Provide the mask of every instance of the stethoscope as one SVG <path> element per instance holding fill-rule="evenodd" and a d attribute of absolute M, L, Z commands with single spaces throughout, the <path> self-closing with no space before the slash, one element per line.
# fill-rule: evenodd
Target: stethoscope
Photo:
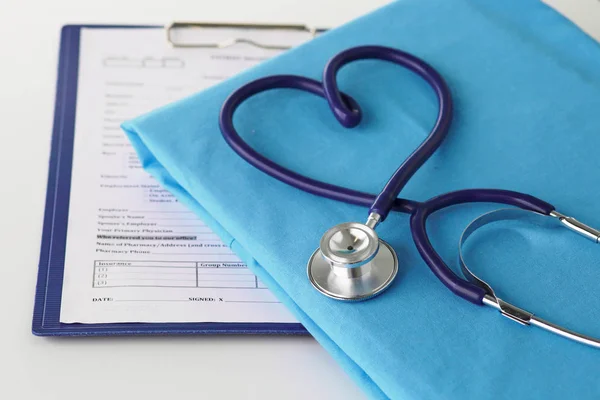
<path fill-rule="evenodd" d="M 497 297 L 490 285 L 473 274 L 466 265 L 462 253 L 462 246 L 476 229 L 495 220 L 524 216 L 531 218 L 550 218 L 597 243 L 600 242 L 600 232 L 572 218 L 557 212 L 551 204 L 527 194 L 497 189 L 475 189 L 461 190 L 439 195 L 423 202 L 398 198 L 399 193 L 413 175 L 438 148 L 446 136 L 452 119 L 453 105 L 450 91 L 442 76 L 424 61 L 408 53 L 392 48 L 377 46 L 363 46 L 347 49 L 334 56 L 325 66 L 322 82 L 297 75 L 274 75 L 255 80 L 241 87 L 229 96 L 222 107 L 219 119 L 220 127 L 225 140 L 238 155 L 261 171 L 287 184 L 315 195 L 352 204 L 370 207 L 366 223 L 348 222 L 334 226 L 321 237 L 319 248 L 311 255 L 307 268 L 308 277 L 313 286 L 324 295 L 339 300 L 365 300 L 376 296 L 390 286 L 397 274 L 399 261 L 393 248 L 378 237 L 375 229 L 392 210 L 409 214 L 412 236 L 420 255 L 438 279 L 455 294 L 477 305 L 485 304 L 497 309 L 504 315 L 524 325 L 533 325 L 585 344 L 600 348 L 600 340 L 580 334 L 544 320 Z M 354 99 L 338 90 L 336 74 L 345 64 L 362 59 L 376 59 L 392 62 L 411 70 L 427 81 L 437 96 L 439 111 L 433 128 L 427 138 L 400 166 L 377 196 L 326 183 L 295 173 L 268 159 L 251 148 L 239 135 L 233 125 L 233 113 L 242 102 L 255 94 L 271 89 L 288 88 L 303 90 L 325 98 L 338 121 L 345 127 L 351 128 L 359 124 L 362 115 L 360 107 Z M 474 220 L 466 229 L 460 241 L 460 263 L 465 279 L 461 278 L 449 268 L 433 247 L 427 235 L 426 220 L 432 213 L 450 206 L 473 202 L 500 203 L 518 207 L 494 211 Z"/>

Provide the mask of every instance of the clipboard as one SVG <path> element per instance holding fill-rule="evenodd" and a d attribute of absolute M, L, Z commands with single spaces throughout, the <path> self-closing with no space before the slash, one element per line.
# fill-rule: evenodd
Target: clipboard
<path fill-rule="evenodd" d="M 142 26 L 102 25 L 65 25 L 61 32 L 54 118 L 41 246 L 32 327 L 33 334 L 40 336 L 101 336 L 124 335 L 186 335 L 209 334 L 252 334 L 307 335 L 306 329 L 300 323 L 241 323 L 233 322 L 169 323 L 105 323 L 89 324 L 60 322 L 61 300 L 64 274 L 72 167 L 74 144 L 80 46 L 81 29 L 165 29 L 166 44 L 175 47 L 196 48 L 200 47 L 223 48 L 238 43 L 244 43 L 265 48 L 282 50 L 288 47 L 270 43 L 260 43 L 240 37 L 232 37 L 221 42 L 181 41 L 175 33 L 181 29 L 209 27 L 207 28 L 278 29 L 307 31 L 313 36 L 325 30 L 312 28 L 302 25 L 288 25 L 175 22 L 165 27 L 156 25 Z"/>

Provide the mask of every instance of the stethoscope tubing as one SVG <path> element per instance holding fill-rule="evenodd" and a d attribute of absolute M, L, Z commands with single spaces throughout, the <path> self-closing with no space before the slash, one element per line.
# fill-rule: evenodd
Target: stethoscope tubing
<path fill-rule="evenodd" d="M 438 113 L 435 123 L 428 136 L 415 151 L 406 158 L 389 180 L 370 208 L 369 213 L 377 213 L 380 217 L 380 221 L 384 221 L 401 191 L 411 178 L 439 147 L 448 133 L 452 119 L 453 111 L 453 104 L 450 91 L 443 77 L 432 67 L 424 61 L 410 54 L 397 49 L 380 46 L 359 46 L 341 52 L 332 58 L 326 65 L 323 75 L 323 86 L 328 103 L 339 122 L 346 127 L 356 126 L 360 121 L 361 116 L 359 107 L 348 107 L 345 101 L 345 96 L 341 93 L 337 84 L 337 74 L 340 69 L 347 64 L 358 60 L 375 59 L 391 62 L 401 66 L 415 73 L 427 81 L 435 93 L 438 101 Z"/>
<path fill-rule="evenodd" d="M 235 128 L 233 122 L 233 115 L 240 104 L 249 98 L 259 93 L 274 89 L 296 89 L 304 91 L 326 98 L 326 94 L 321 82 L 305 77 L 293 75 L 274 75 L 253 81 L 241 87 L 228 97 L 222 106 L 219 118 L 219 123 L 221 131 L 225 140 L 234 151 L 247 162 L 263 172 L 287 184 L 314 195 L 364 207 L 371 207 L 378 196 L 319 181 L 294 172 L 276 163 L 257 152 L 242 139 Z M 401 199 L 395 199 L 392 206 L 393 211 L 408 213 L 415 209 L 417 203 L 409 200 Z M 356 101 L 350 96 L 341 93 L 342 98 L 356 110 L 360 110 Z"/>
<path fill-rule="evenodd" d="M 525 325 L 533 325 L 581 343 L 600 348 L 600 340 L 546 321 L 497 297 L 491 286 L 472 273 L 466 265 L 462 256 L 462 245 L 468 236 L 478 227 L 507 213 L 506 209 L 486 214 L 471 223 L 461 237 L 459 249 L 461 267 L 465 278 L 460 277 L 450 269 L 431 244 L 426 228 L 427 218 L 435 212 L 454 205 L 481 202 L 506 204 L 518 208 L 509 210 L 511 215 L 519 208 L 537 214 L 553 217 L 563 225 L 596 243 L 600 243 L 600 231 L 556 211 L 552 205 L 531 195 L 502 189 L 465 189 L 442 194 L 423 202 L 398 198 L 400 192 L 407 182 L 440 145 L 448 132 L 452 114 L 452 101 L 449 89 L 443 79 L 431 66 L 419 59 L 400 50 L 377 46 L 362 46 L 344 51 L 333 58 L 326 66 L 322 82 L 300 76 L 288 75 L 269 76 L 246 84 L 233 93 L 224 103 L 219 118 L 220 127 L 224 138 L 234 151 L 250 164 L 278 180 L 315 195 L 370 208 L 369 218 L 366 227 L 370 229 L 385 218 L 390 210 L 410 214 L 410 227 L 413 239 L 419 253 L 436 277 L 455 294 L 477 305 L 486 305 L 499 310 L 509 318 Z M 360 107 L 354 99 L 340 91 L 337 85 L 336 76 L 339 69 L 350 62 L 363 59 L 378 59 L 396 63 L 418 74 L 428 82 L 437 95 L 439 110 L 434 127 L 426 139 L 399 167 L 378 196 L 326 183 L 298 174 L 268 159 L 253 149 L 239 136 L 233 124 L 233 115 L 237 107 L 246 99 L 265 90 L 284 88 L 301 89 L 325 98 L 338 121 L 345 127 L 354 127 L 360 122 L 362 115 Z M 310 271 L 320 265 L 309 262 L 309 277 L 314 285 Z M 384 281 L 384 286 L 377 286 L 370 295 L 378 293 L 388 285 Z M 316 285 L 321 292 L 333 297 L 325 288 Z M 389 279 L 393 280 L 396 273 L 392 271 Z M 322 245 L 313 255 L 323 251 Z"/>
<path fill-rule="evenodd" d="M 419 253 L 436 277 L 449 289 L 455 294 L 473 303 L 481 305 L 487 292 L 485 289 L 458 276 L 444 261 L 434 248 L 430 241 L 427 233 L 426 224 L 427 219 L 432 213 L 451 206 L 468 203 L 497 203 L 510 205 L 541 214 L 548 215 L 554 210 L 553 206 L 546 202 L 530 195 L 512 191 L 497 189 L 467 189 L 445 193 L 419 204 L 411 214 L 410 223 L 412 236 Z"/>
<path fill-rule="evenodd" d="M 382 221 L 390 210 L 410 214 L 410 223 L 413 239 L 422 258 L 439 280 L 455 294 L 475 304 L 482 305 L 487 290 L 460 277 L 453 272 L 434 249 L 427 235 L 426 222 L 429 215 L 441 209 L 462 203 L 484 202 L 501 203 L 548 215 L 554 210 L 553 206 L 544 201 L 527 194 L 498 189 L 466 189 L 442 194 L 424 202 L 398 198 L 399 193 L 413 175 L 434 152 L 439 147 L 449 130 L 453 108 L 450 90 L 441 75 L 428 64 L 414 56 L 396 49 L 378 46 L 361 46 L 344 51 L 335 56 L 326 66 L 323 75 L 323 82 L 296 75 L 274 75 L 255 80 L 241 87 L 229 96 L 223 104 L 219 117 L 219 123 L 224 139 L 239 156 L 261 171 L 287 184 L 314 195 L 365 207 L 370 207 L 370 211 L 379 214 Z M 360 122 L 362 114 L 359 104 L 350 96 L 340 91 L 336 79 L 338 71 L 346 64 L 361 59 L 377 59 L 396 63 L 414 72 L 427 81 L 436 93 L 439 111 L 432 131 L 422 143 L 399 167 L 379 195 L 370 194 L 319 181 L 294 172 L 276 163 L 257 152 L 240 137 L 233 124 L 233 116 L 240 103 L 257 94 L 268 90 L 285 88 L 302 90 L 325 98 L 338 121 L 345 127 L 354 127 Z"/>

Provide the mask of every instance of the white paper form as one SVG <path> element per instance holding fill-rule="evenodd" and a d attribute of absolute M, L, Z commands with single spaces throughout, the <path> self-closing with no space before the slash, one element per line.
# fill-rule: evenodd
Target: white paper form
<path fill-rule="evenodd" d="M 121 122 L 212 85 L 279 52 L 241 44 L 222 49 L 174 49 L 167 46 L 163 29 L 82 29 L 81 36 L 77 104 L 70 204 L 60 322 L 66 323 L 155 322 L 298 322 L 216 235 L 143 170 L 133 149 L 119 126 Z M 264 41 L 270 31 L 216 29 L 209 32 L 203 31 L 202 41 L 219 40 L 233 35 Z M 310 38 L 307 32 L 273 31 L 279 44 L 295 45 Z"/>

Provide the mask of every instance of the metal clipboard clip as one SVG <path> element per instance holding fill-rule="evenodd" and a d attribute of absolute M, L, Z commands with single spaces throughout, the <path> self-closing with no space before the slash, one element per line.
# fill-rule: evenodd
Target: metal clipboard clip
<path fill-rule="evenodd" d="M 311 39 L 327 29 L 316 28 L 305 25 L 283 24 L 248 24 L 226 23 L 211 23 L 189 22 L 173 22 L 165 27 L 166 35 L 166 39 L 169 45 L 174 48 L 205 48 L 222 49 L 233 45 L 242 43 L 251 45 L 259 48 L 271 50 L 286 50 L 292 47 L 289 45 L 284 45 L 261 43 L 259 41 L 242 37 L 229 37 L 219 41 L 195 42 L 181 42 L 174 39 L 173 31 L 181 29 L 204 29 L 208 28 L 223 29 L 223 28 L 257 30 L 282 30 L 292 32 L 304 32 L 308 34 Z"/>

